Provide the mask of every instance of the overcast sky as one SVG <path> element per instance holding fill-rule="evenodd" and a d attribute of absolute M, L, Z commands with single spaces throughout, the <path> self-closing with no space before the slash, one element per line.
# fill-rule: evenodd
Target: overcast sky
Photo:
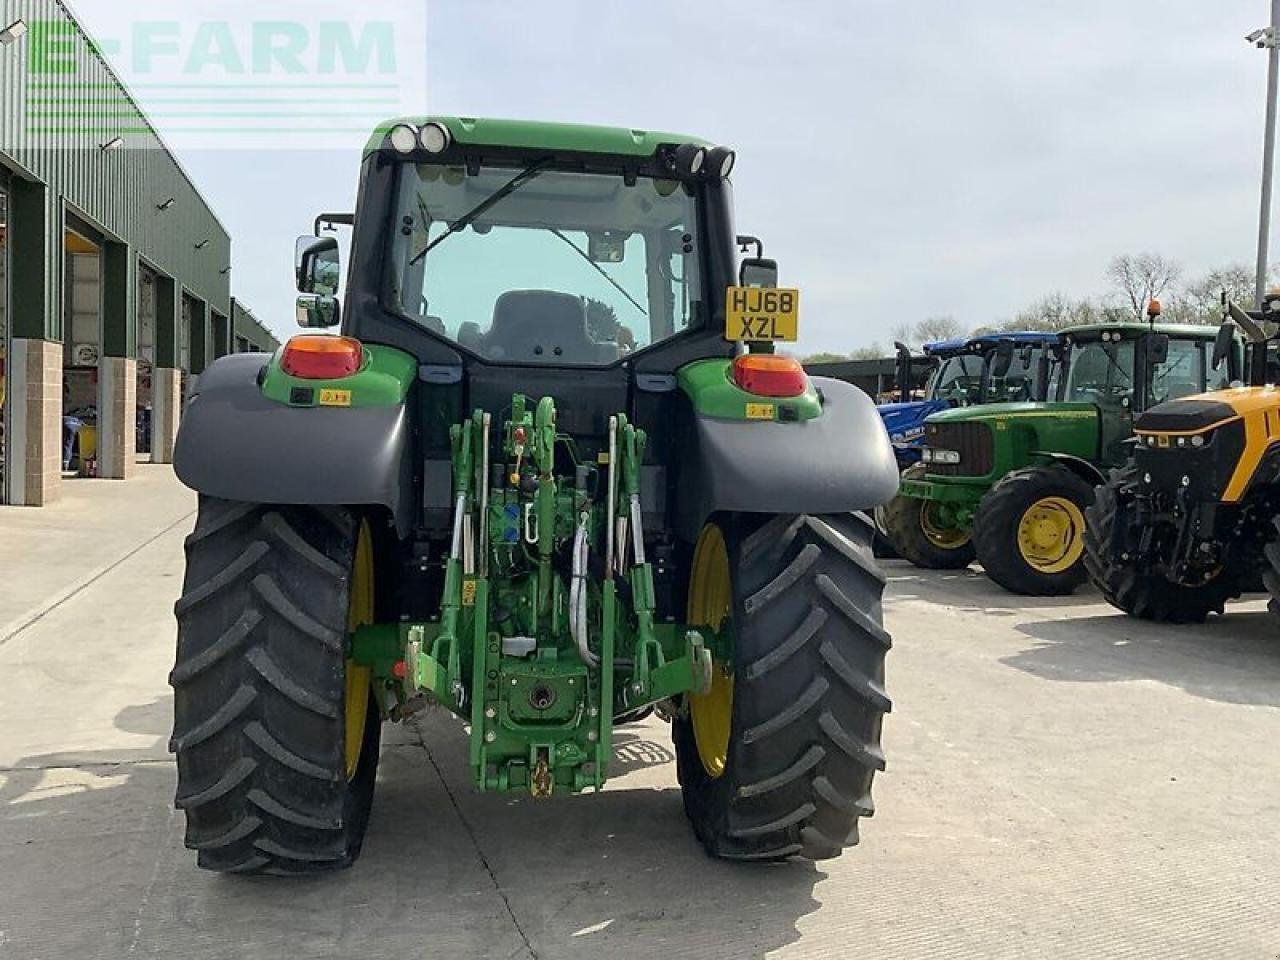
<path fill-rule="evenodd" d="M 422 108 L 436 113 L 588 122 L 676 130 L 731 145 L 740 152 L 734 177 L 740 231 L 759 234 L 780 263 L 784 282 L 804 289 L 801 352 L 849 349 L 875 341 L 887 344 L 894 323 L 949 312 L 969 328 L 1005 317 L 1047 292 L 1102 293 L 1105 264 L 1114 253 L 1154 250 L 1176 259 L 1191 273 L 1254 257 L 1266 57 L 1242 39 L 1268 15 L 1264 0 L 1031 1 L 857 0 L 603 3 L 580 0 L 431 0 L 425 49 L 429 94 Z M 291 243 L 317 211 L 352 208 L 359 157 L 352 151 L 182 151 L 181 159 L 233 235 L 234 292 L 281 336 L 292 333 Z M 82 0 L 74 5 L 91 26 L 120 9 L 119 4 Z"/>

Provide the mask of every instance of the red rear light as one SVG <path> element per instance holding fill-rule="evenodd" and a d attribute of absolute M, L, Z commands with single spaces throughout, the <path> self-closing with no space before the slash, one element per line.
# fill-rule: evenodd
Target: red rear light
<path fill-rule="evenodd" d="M 286 374 L 305 379 L 338 379 L 353 375 L 360 370 L 363 359 L 363 349 L 360 342 L 352 338 L 323 335 L 300 335 L 292 338 L 285 346 L 280 365 Z"/>
<path fill-rule="evenodd" d="M 745 391 L 759 396 L 778 397 L 794 397 L 803 394 L 807 388 L 807 377 L 800 363 L 796 359 L 773 354 L 749 353 L 737 357 L 734 362 L 733 375 L 735 383 Z"/>

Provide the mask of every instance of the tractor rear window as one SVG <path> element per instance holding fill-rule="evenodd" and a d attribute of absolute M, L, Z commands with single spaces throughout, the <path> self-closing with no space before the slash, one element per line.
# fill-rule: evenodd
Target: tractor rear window
<path fill-rule="evenodd" d="M 700 307 L 696 205 L 693 197 L 680 183 L 642 178 L 628 186 L 621 176 L 486 167 L 471 176 L 461 168 L 406 164 L 400 181 L 389 282 L 391 299 L 400 312 L 484 358 L 500 362 L 606 365 L 688 328 Z"/>

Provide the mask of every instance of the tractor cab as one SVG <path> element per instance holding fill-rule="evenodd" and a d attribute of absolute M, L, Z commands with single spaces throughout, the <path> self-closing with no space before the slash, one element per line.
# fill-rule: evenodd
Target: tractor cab
<path fill-rule="evenodd" d="M 1231 381 L 1227 367 L 1214 368 L 1216 330 L 1211 327 L 1152 323 L 1100 324 L 1074 328 L 1063 333 L 1064 370 L 1057 400 L 1069 404 L 1088 404 L 1097 410 L 1101 462 L 1113 466 L 1125 460 L 1135 417 L 1155 405 L 1225 386 Z"/>
<path fill-rule="evenodd" d="M 936 364 L 927 381 L 923 400 L 907 400 L 909 392 L 902 388 L 903 402 L 879 405 L 880 412 L 902 469 L 918 462 L 925 433 L 924 421 L 931 415 L 954 407 L 997 402 L 1043 400 L 1055 379 L 1060 351 L 1057 336 L 1051 333 L 1017 332 L 931 342 L 923 346 L 924 355 Z M 907 373 L 911 357 L 906 347 L 899 343 L 899 387 L 910 382 Z"/>
<path fill-rule="evenodd" d="M 949 406 L 965 406 L 982 403 L 1043 400 L 1056 363 L 1058 340 L 1055 334 L 1034 332 L 1011 333 L 982 335 L 961 340 L 944 341 L 925 345 L 926 354 L 939 357 L 941 361 L 929 380 L 926 390 L 927 400 L 944 402 Z"/>

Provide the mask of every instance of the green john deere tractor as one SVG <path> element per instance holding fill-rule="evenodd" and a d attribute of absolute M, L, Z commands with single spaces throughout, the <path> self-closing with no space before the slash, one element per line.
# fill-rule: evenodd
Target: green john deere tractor
<path fill-rule="evenodd" d="M 899 495 L 883 512 L 890 538 L 901 556 L 926 569 L 958 569 L 977 559 L 989 577 L 1011 592 L 1027 595 L 1069 594 L 1087 578 L 1082 559 L 1085 508 L 1093 501 L 1095 487 L 1105 482 L 1104 470 L 1127 460 L 1135 414 L 1166 400 L 1204 391 L 1208 382 L 1216 328 L 1154 323 L 1160 307 L 1153 301 L 1149 324 L 1102 324 L 1072 328 L 1062 333 L 1062 362 L 1054 402 L 997 404 L 942 412 L 926 420 L 926 443 L 919 474 L 904 476 Z"/>
<path fill-rule="evenodd" d="M 671 721 L 685 811 L 710 854 L 746 860 L 832 857 L 857 839 L 858 819 L 872 814 L 871 777 L 885 764 L 878 740 L 885 712 L 882 577 L 870 558 L 871 524 L 854 512 L 888 501 L 898 486 L 893 454 L 872 402 L 852 385 L 807 376 L 773 344 L 796 337 L 799 292 L 776 288 L 776 265 L 733 233 L 729 150 L 672 134 L 556 124 L 440 118 L 391 121 L 376 131 L 363 158 L 356 215 L 325 215 L 297 247 L 300 323 L 341 327 L 342 336 L 300 334 L 274 355 L 220 358 L 198 380 L 177 441 L 176 472 L 200 497 L 178 616 L 174 738 L 187 843 L 211 871 L 297 873 L 341 867 L 358 856 L 373 797 L 381 726 L 433 705 L 455 713 L 465 726 L 474 788 L 544 797 L 601 788 L 610 770 L 614 726 L 656 713 Z M 336 240 L 320 233 L 323 220 L 353 226 L 351 261 L 340 306 Z"/>

